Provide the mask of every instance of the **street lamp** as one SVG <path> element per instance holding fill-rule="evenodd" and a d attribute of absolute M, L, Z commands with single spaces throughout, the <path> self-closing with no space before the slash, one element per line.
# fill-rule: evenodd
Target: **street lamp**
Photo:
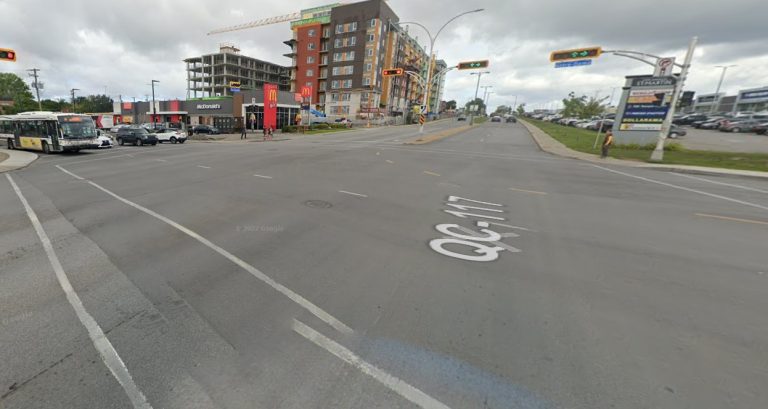
<path fill-rule="evenodd" d="M 484 71 L 482 72 L 473 72 L 469 74 L 472 75 L 476 75 L 478 76 L 475 93 L 474 98 L 472 101 L 473 104 L 478 98 L 478 93 L 480 85 L 480 81 L 483 74 L 490 74 L 490 71 Z M 470 125 L 472 125 L 474 120 L 473 116 L 470 113 Z"/>
<path fill-rule="evenodd" d="M 429 85 L 431 82 L 432 67 L 434 56 L 433 54 L 434 44 L 438 36 L 447 25 L 458 18 L 467 14 L 476 13 L 485 10 L 481 8 L 475 10 L 467 11 L 459 14 L 453 17 L 443 24 L 434 36 L 432 36 L 430 31 L 422 24 L 414 22 L 403 22 L 397 23 L 398 25 L 409 24 L 413 24 L 421 27 L 427 34 L 430 40 L 429 59 L 425 84 L 427 84 L 427 89 L 422 98 L 422 106 L 426 107 L 428 101 Z M 424 133 L 424 124 L 422 123 L 420 127 L 420 133 Z"/>
<path fill-rule="evenodd" d="M 160 81 L 152 79 L 154 80 L 151 80 L 152 92 L 152 109 L 153 115 L 152 117 L 153 129 L 156 129 L 156 114 L 157 116 L 156 109 L 155 99 L 154 84 L 156 83 L 160 83 L 158 82 Z"/>
<path fill-rule="evenodd" d="M 75 113 L 76 113 L 75 99 L 75 91 L 79 91 L 81 89 L 74 88 L 72 89 L 71 90 L 72 108 L 72 112 Z"/>
<path fill-rule="evenodd" d="M 714 110 L 717 105 L 718 107 L 720 101 L 719 94 L 727 69 L 731 67 L 736 67 L 739 65 L 729 65 L 725 66 L 721 65 L 716 66 L 716 68 L 722 68 L 722 72 L 716 89 L 715 95 L 715 99 L 712 104 L 710 110 L 710 115 Z"/>
<path fill-rule="evenodd" d="M 489 91 L 490 88 L 493 88 L 493 86 L 489 85 L 481 87 L 484 88 L 484 93 L 483 100 L 484 108 L 484 113 L 487 113 L 487 107 L 488 109 L 487 103 L 487 99 L 490 92 Z"/>

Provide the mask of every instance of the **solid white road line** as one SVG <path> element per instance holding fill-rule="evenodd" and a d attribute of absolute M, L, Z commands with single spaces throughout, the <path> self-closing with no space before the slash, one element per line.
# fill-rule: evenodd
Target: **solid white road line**
<path fill-rule="evenodd" d="M 79 320 L 86 329 L 95 348 L 99 353 L 103 361 L 128 396 L 135 409 L 151 409 L 152 407 L 134 382 L 126 366 L 103 331 L 93 317 L 88 313 L 71 284 L 56 254 L 49 238 L 43 228 L 37 216 L 10 175 L 6 174 L 7 178 L 24 207 L 32 225 L 43 247 L 59 283 L 65 294 L 67 299 L 74 310 Z"/>
<path fill-rule="evenodd" d="M 361 194 L 347 191 L 341 190 L 338 191 L 338 192 L 350 195 L 367 198 L 368 196 L 364 194 Z"/>
<path fill-rule="evenodd" d="M 715 181 L 703 178 L 697 177 L 692 176 L 675 172 L 669 172 L 675 175 L 692 179 L 706 182 L 714 184 L 726 186 L 733 187 L 745 190 L 768 194 L 768 191 L 745 186 L 727 183 Z"/>
<path fill-rule="evenodd" d="M 547 195 L 547 193 L 545 192 L 536 191 L 521 189 L 515 188 L 511 188 L 510 186 L 509 190 L 514 191 L 529 193 L 543 195 Z"/>
<path fill-rule="evenodd" d="M 293 323 L 293 330 L 318 346 L 324 349 L 338 358 L 351 365 L 365 374 L 373 378 L 412 403 L 426 409 L 448 409 L 449 407 L 415 387 L 367 362 L 353 352 L 294 318 Z"/>
<path fill-rule="evenodd" d="M 423 171 L 424 174 L 435 176 L 441 176 L 440 174 L 429 171 Z"/>
<path fill-rule="evenodd" d="M 708 218 L 712 218 L 731 221 L 754 224 L 764 225 L 768 225 L 768 221 L 763 221 L 731 217 L 708 214 L 700 213 L 695 213 L 696 216 Z"/>
<path fill-rule="evenodd" d="M 596 165 L 591 165 L 591 166 L 614 173 L 657 184 L 702 195 L 707 196 L 740 204 L 765 210 L 768 210 L 768 207 L 757 204 L 736 199 L 720 195 L 710 193 L 677 185 L 643 177 L 611 169 Z"/>
<path fill-rule="evenodd" d="M 197 167 L 207 169 L 211 169 L 211 167 L 201 165 L 197 165 Z"/>
<path fill-rule="evenodd" d="M 273 177 L 269 176 L 262 175 L 256 174 L 253 175 L 253 176 L 266 179 L 273 179 Z"/>
<path fill-rule="evenodd" d="M 262 281 L 306 310 L 331 326 L 341 333 L 349 334 L 354 333 L 352 329 L 333 316 L 292 290 L 279 283 L 256 268 L 238 257 L 201 236 L 195 232 L 164 216 L 122 197 L 99 185 L 89 180 L 89 184 L 118 200 L 130 206 L 162 221 L 193 238 L 208 247 L 242 268 L 258 279 Z M 59 169 L 72 176 L 82 180 L 84 179 L 63 168 L 59 167 Z"/>

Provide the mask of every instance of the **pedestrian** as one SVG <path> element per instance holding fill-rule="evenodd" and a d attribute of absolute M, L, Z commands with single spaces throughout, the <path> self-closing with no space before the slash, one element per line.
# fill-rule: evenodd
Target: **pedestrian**
<path fill-rule="evenodd" d="M 614 138 L 613 137 L 613 133 L 611 129 L 610 129 L 606 131 L 606 133 L 602 146 L 601 158 L 607 158 L 609 150 L 609 147 L 613 145 Z"/>
<path fill-rule="evenodd" d="M 269 140 L 272 140 L 273 138 L 273 129 L 270 125 L 268 133 Z"/>
<path fill-rule="evenodd" d="M 263 127 L 263 141 L 266 141 L 267 139 L 268 132 L 268 128 L 267 127 Z"/>
<path fill-rule="evenodd" d="M 244 123 L 241 129 L 241 134 L 240 139 L 242 140 L 247 138 L 246 131 L 246 127 Z"/>

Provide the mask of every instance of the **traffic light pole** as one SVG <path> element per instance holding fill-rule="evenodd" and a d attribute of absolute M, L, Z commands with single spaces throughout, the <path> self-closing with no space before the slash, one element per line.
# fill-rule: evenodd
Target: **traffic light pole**
<path fill-rule="evenodd" d="M 698 37 L 693 37 L 690 42 L 688 50 L 683 64 L 681 73 L 676 83 L 669 109 L 665 119 L 662 124 L 658 137 L 656 146 L 651 156 L 650 160 L 653 162 L 659 162 L 663 161 L 664 149 L 664 142 L 668 135 L 670 127 L 680 95 L 690 68 L 691 63 L 698 39 Z"/>
<path fill-rule="evenodd" d="M 474 98 L 470 104 L 470 108 L 478 98 L 478 93 L 480 85 L 480 80 L 483 74 L 487 74 L 491 72 L 486 71 L 482 72 L 470 73 L 470 75 L 476 75 L 478 76 Z M 474 110 L 470 110 L 470 120 L 469 122 L 470 126 L 473 125 L 474 119 Z"/>

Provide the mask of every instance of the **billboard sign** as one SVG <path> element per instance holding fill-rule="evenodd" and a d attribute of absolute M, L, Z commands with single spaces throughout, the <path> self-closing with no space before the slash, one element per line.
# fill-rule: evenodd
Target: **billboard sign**
<path fill-rule="evenodd" d="M 277 105 L 278 97 L 278 88 L 277 84 L 272 84 L 266 83 L 263 85 L 264 97 L 264 105 L 263 110 L 264 114 L 263 119 L 263 128 L 276 128 Z"/>
<path fill-rule="evenodd" d="M 675 87 L 676 79 L 672 77 L 655 77 L 651 78 L 633 79 L 627 98 L 626 103 L 619 126 L 619 131 L 660 131 L 669 110 L 672 97 Z"/>

